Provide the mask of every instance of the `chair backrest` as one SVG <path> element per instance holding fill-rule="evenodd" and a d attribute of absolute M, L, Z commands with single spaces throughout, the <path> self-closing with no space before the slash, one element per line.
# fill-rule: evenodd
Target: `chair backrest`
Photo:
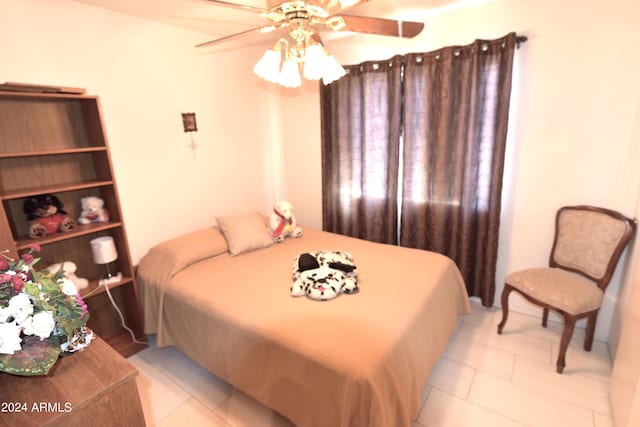
<path fill-rule="evenodd" d="M 635 221 L 613 210 L 591 206 L 569 206 L 559 209 L 556 218 L 556 227 L 554 243 L 551 253 L 549 265 L 578 273 L 594 281 L 604 291 L 609 283 L 625 246 L 629 243 L 635 229 Z"/>

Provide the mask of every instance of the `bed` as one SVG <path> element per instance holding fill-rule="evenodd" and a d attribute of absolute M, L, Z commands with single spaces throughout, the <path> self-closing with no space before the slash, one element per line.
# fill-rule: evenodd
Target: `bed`
<path fill-rule="evenodd" d="M 459 271 L 451 260 L 437 253 L 380 244 L 306 228 L 303 236 L 259 249 L 230 255 L 225 238 L 216 226 L 185 235 L 154 247 L 141 259 L 137 275 L 147 334 L 155 334 L 158 347 L 174 346 L 213 374 L 278 412 L 300 427 L 368 427 L 409 426 L 420 410 L 420 396 L 432 368 L 442 353 L 461 316 L 470 311 L 468 296 Z M 355 294 L 343 294 L 331 301 L 317 301 L 304 297 L 290 297 L 292 261 L 301 253 L 323 249 L 338 249 L 351 252 L 357 267 L 360 290 Z"/>

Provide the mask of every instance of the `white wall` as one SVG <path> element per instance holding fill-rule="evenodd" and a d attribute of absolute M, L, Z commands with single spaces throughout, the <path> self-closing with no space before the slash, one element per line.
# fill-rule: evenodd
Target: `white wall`
<path fill-rule="evenodd" d="M 424 18 L 427 27 L 419 37 L 408 42 L 370 36 L 337 40 L 326 44 L 344 65 L 366 60 L 387 58 L 397 53 L 427 51 L 450 45 L 467 44 L 478 38 L 497 38 L 511 31 L 526 35 L 529 39 L 516 54 L 518 61 L 512 106 L 511 127 L 505 184 L 497 276 L 497 305 L 505 276 L 509 271 L 547 263 L 553 234 L 554 215 L 559 206 L 573 204 L 595 204 L 617 209 L 632 217 L 634 210 L 626 201 L 640 185 L 640 181 L 625 183 L 629 168 L 637 169 L 637 158 L 631 158 L 632 132 L 636 104 L 640 98 L 640 56 L 636 54 L 640 45 L 640 3 L 635 0 L 602 1 L 501 0 L 468 2 L 476 5 L 465 8 L 450 8 L 432 16 L 416 12 L 404 19 Z M 318 90 L 316 84 L 308 84 L 302 90 L 290 91 L 285 101 L 283 118 L 288 127 L 284 138 L 286 188 L 282 191 L 294 203 L 301 224 L 317 227 L 321 224 L 320 125 Z M 618 272 L 607 293 L 596 332 L 596 339 L 607 339 L 621 279 Z M 521 298 L 514 296 L 510 304 L 515 310 L 540 314 Z"/>
<path fill-rule="evenodd" d="M 632 288 L 634 283 L 639 283 L 635 279 L 638 275 L 640 271 L 640 239 L 636 236 L 631 244 L 632 248 L 629 252 L 626 261 L 628 265 L 629 274 L 626 274 L 619 291 L 618 296 L 621 303 L 616 306 L 612 318 L 609 340 L 612 358 L 615 356 L 621 331 L 623 315 L 628 309 L 629 297 L 633 291 Z M 631 143 L 629 147 L 627 166 L 625 172 L 625 185 L 620 189 L 621 197 L 628 208 L 634 210 L 636 219 L 640 219 L 640 168 L 637 164 L 637 160 L 640 159 L 640 95 L 636 107 L 636 112 L 634 129 L 631 138 Z M 635 275 L 630 271 L 636 271 Z M 639 353 L 636 357 L 640 357 Z"/>
<path fill-rule="evenodd" d="M 184 232 L 213 224 L 216 215 L 256 210 L 268 212 L 274 191 L 273 161 L 265 161 L 264 153 L 277 131 L 269 131 L 274 101 L 279 111 L 279 94 L 251 76 L 252 64 L 263 52 L 237 48 L 219 52 L 195 49 L 194 45 L 212 37 L 70 1 L 0 0 L 0 81 L 10 81 L 85 87 L 89 93 L 100 97 L 133 258 L 136 263 L 151 245 Z M 189 147 L 189 136 L 182 131 L 181 112 L 197 112 L 198 131 L 194 136 L 198 147 L 195 160 Z"/>

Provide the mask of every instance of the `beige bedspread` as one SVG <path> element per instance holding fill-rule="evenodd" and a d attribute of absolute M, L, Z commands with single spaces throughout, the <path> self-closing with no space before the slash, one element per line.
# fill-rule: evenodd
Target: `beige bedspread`
<path fill-rule="evenodd" d="M 138 275 L 147 333 L 157 334 L 157 346 L 175 346 L 212 373 L 282 414 L 298 426 L 339 427 L 408 427 L 419 411 L 421 392 L 435 363 L 442 353 L 459 317 L 471 310 L 461 275 L 451 260 L 435 253 L 373 243 L 305 228 L 303 238 L 286 240 L 268 248 L 232 257 L 226 253 L 197 262 L 176 273 L 164 262 L 162 254 L 151 251 L 139 264 Z M 305 297 L 294 298 L 289 295 L 292 262 L 299 253 L 327 249 L 350 250 L 358 268 L 360 292 L 353 295 L 344 294 L 328 302 L 313 301 Z"/>

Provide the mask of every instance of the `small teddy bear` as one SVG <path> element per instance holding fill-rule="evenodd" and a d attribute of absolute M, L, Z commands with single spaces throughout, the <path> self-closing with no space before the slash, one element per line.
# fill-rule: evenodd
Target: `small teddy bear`
<path fill-rule="evenodd" d="M 269 229 L 272 234 L 274 242 L 279 243 L 283 241 L 285 237 L 300 237 L 302 234 L 302 229 L 298 226 L 291 203 L 287 201 L 282 200 L 275 203 L 273 211 L 269 218 Z"/>
<path fill-rule="evenodd" d="M 81 206 L 82 210 L 78 222 L 81 224 L 88 224 L 94 222 L 109 222 L 109 215 L 107 210 L 104 206 L 104 201 L 100 198 L 93 196 L 81 198 Z"/>
<path fill-rule="evenodd" d="M 29 236 L 33 239 L 40 238 L 58 232 L 67 232 L 73 230 L 77 225 L 76 221 L 69 216 L 67 212 L 63 210 L 63 203 L 54 195 L 48 193 L 43 195 L 33 196 L 26 199 L 23 204 L 23 211 L 27 216 L 27 220 L 29 223 Z"/>
<path fill-rule="evenodd" d="M 64 277 L 72 281 L 78 290 L 88 287 L 88 280 L 85 278 L 81 278 L 76 275 L 77 268 L 76 264 L 70 261 L 66 261 L 50 265 L 46 269 L 50 274 L 54 275 L 60 271 L 62 271 Z"/>

